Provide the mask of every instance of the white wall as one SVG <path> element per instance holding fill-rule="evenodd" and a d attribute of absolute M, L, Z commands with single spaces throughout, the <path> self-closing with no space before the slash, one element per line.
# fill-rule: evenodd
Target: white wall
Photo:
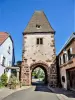
<path fill-rule="evenodd" d="M 5 41 L 0 47 L 0 77 L 3 72 L 4 74 L 4 71 L 5 67 L 12 66 L 12 62 L 13 50 L 13 45 L 11 40 L 9 36 Z M 5 66 L 3 66 L 1 65 L 2 61 L 2 56 L 4 56 L 6 60 L 5 61 Z M 10 69 L 7 74 L 9 78 L 11 72 Z M 8 49 L 10 45 L 10 54 L 8 53 Z M 10 61 L 10 65 L 9 63 Z"/>
<path fill-rule="evenodd" d="M 25 35 L 24 38 L 24 49 L 25 51 L 24 56 L 27 60 L 28 65 L 31 66 L 29 65 L 33 63 L 33 60 L 36 60 L 36 62 L 41 61 L 42 61 L 46 63 L 50 66 L 50 64 L 53 62 L 48 62 L 45 60 L 49 60 L 48 59 L 52 61 L 52 55 L 54 54 L 53 49 L 55 49 L 55 47 L 51 47 L 52 44 L 54 43 L 51 41 L 55 39 L 50 37 L 55 35 L 53 34 L 45 34 L 47 35 L 43 34 L 39 33 L 41 34 L 27 35 Z M 37 45 L 36 42 L 37 37 L 38 38 L 43 38 L 43 45 Z"/>

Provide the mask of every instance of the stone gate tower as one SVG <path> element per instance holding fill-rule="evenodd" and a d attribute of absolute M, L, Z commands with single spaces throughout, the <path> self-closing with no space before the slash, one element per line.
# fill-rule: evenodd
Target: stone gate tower
<path fill-rule="evenodd" d="M 56 56 L 55 49 L 55 45 L 54 36 L 55 32 L 48 21 L 48 20 L 44 12 L 42 11 L 35 11 L 31 19 L 23 33 L 23 46 L 22 59 L 21 74 L 21 80 L 22 84 L 29 85 L 31 85 L 31 74 L 33 70 L 34 69 L 39 66 L 43 69 L 44 69 L 46 73 L 46 77 L 47 81 L 51 86 L 55 86 L 57 83 L 57 78 L 56 67 L 55 60 Z"/>

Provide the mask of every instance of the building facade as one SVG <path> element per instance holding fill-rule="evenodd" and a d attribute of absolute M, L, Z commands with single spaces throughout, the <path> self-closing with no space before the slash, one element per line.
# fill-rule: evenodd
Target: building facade
<path fill-rule="evenodd" d="M 42 68 L 45 72 L 46 77 L 46 81 L 51 85 L 55 85 L 57 84 L 57 80 L 56 65 L 55 61 L 56 57 L 55 46 L 55 40 L 54 38 L 55 32 L 48 21 L 47 17 L 46 16 L 43 11 L 35 11 L 35 12 L 32 17 L 26 28 L 23 33 L 23 46 L 22 59 L 21 74 L 21 80 L 22 84 L 29 85 L 31 85 L 31 80 L 32 74 L 31 74 L 34 69 L 38 67 Z"/>
<path fill-rule="evenodd" d="M 75 33 L 72 34 L 72 35 L 66 43 L 63 48 L 58 55 L 59 61 L 60 74 L 61 78 L 60 76 L 61 80 L 61 83 L 63 88 L 68 89 L 75 90 Z"/>
<path fill-rule="evenodd" d="M 14 46 L 13 41 L 11 37 L 8 33 L 4 32 L 0 32 L 0 76 L 4 73 L 6 72 L 8 77 L 8 79 L 11 74 L 11 69 L 6 70 L 7 67 L 10 67 L 14 65 L 15 58 L 14 53 Z"/>

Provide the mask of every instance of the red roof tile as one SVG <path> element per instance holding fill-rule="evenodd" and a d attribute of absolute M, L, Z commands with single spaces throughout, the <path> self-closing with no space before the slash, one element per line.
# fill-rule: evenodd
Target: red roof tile
<path fill-rule="evenodd" d="M 5 32 L 0 32 L 0 46 L 9 36 L 9 34 Z"/>

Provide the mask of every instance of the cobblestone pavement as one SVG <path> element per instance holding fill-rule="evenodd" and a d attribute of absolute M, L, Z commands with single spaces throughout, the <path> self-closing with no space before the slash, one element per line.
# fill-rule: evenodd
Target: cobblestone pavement
<path fill-rule="evenodd" d="M 34 88 L 35 86 L 32 87 L 28 89 L 19 91 L 12 94 L 3 99 L 4 100 L 59 100 L 57 96 L 55 96 L 57 95 L 53 93 L 46 87 L 48 86 L 44 86 L 40 85 L 42 86 L 36 86 L 35 91 Z"/>

